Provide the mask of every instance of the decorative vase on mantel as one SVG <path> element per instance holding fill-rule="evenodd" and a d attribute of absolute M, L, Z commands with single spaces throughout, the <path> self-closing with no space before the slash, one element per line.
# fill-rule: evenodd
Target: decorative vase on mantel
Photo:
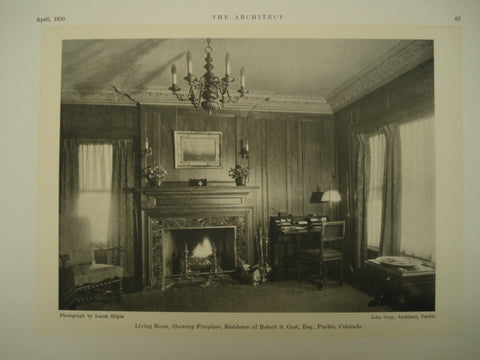
<path fill-rule="evenodd" d="M 149 186 L 153 187 L 157 187 L 161 186 L 162 183 L 162 179 L 158 179 L 154 178 L 152 179 L 148 179 Z"/>
<path fill-rule="evenodd" d="M 237 187 L 238 186 L 246 186 L 246 177 L 239 177 L 235 179 Z"/>
<path fill-rule="evenodd" d="M 162 179 L 167 175 L 167 171 L 160 165 L 155 165 L 153 166 L 148 166 L 142 170 L 142 174 L 146 179 L 150 187 L 157 187 L 161 186 L 162 182 Z"/>
<path fill-rule="evenodd" d="M 229 170 L 229 176 L 235 180 L 237 186 L 246 186 L 247 176 L 248 178 L 249 173 L 249 169 L 241 166 L 242 165 L 236 165 L 236 167 Z"/>

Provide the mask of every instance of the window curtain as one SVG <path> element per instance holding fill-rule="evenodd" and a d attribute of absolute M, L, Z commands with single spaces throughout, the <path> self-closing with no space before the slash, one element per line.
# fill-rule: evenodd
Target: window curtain
<path fill-rule="evenodd" d="M 367 216 L 368 212 L 366 203 L 370 173 L 370 147 L 368 137 L 362 134 L 356 136 L 356 159 L 355 196 L 354 219 L 355 243 L 353 258 L 353 266 L 356 268 L 360 268 L 367 257 Z"/>
<path fill-rule="evenodd" d="M 402 219 L 401 250 L 403 254 L 415 256 L 435 262 L 435 155 L 434 132 L 434 115 L 399 125 L 402 147 L 402 162 L 409 165 L 402 168 Z"/>
<path fill-rule="evenodd" d="M 79 146 L 79 188 L 80 192 L 77 211 L 79 216 L 89 218 L 92 236 L 92 241 L 96 244 L 100 246 L 107 244 L 108 238 L 108 223 L 110 208 L 112 173 L 112 144 L 101 141 L 83 141 Z"/>
<path fill-rule="evenodd" d="M 61 145 L 60 156 L 59 203 L 59 213 L 62 214 L 76 215 L 78 203 L 79 189 L 79 170 L 78 147 L 78 143 L 76 139 L 65 139 Z"/>
<path fill-rule="evenodd" d="M 369 137 L 369 143 L 370 147 L 371 159 L 369 186 L 367 202 L 367 209 L 368 213 L 367 226 L 368 229 L 367 240 L 368 247 L 372 247 L 378 249 L 380 248 L 382 223 L 383 195 L 383 185 L 385 166 L 385 137 L 383 132 L 377 133 Z"/>
<path fill-rule="evenodd" d="M 111 200 L 109 226 L 109 246 L 116 247 L 123 250 L 118 252 L 118 259 L 111 259 L 112 262 L 124 267 L 124 272 L 126 276 L 134 276 L 134 220 L 135 216 L 134 209 L 134 196 L 131 190 L 134 186 L 134 156 L 133 141 L 129 139 L 125 140 L 117 140 L 113 142 L 113 157 L 111 195 Z"/>
<path fill-rule="evenodd" d="M 79 144 L 79 186 L 80 190 L 91 191 L 110 191 L 111 187 L 112 161 L 112 146 L 107 143 L 92 143 L 91 142 Z"/>
<path fill-rule="evenodd" d="M 401 230 L 401 206 L 402 202 L 401 159 L 401 147 L 399 127 L 395 124 L 390 124 L 383 127 L 379 130 L 385 134 L 385 163 L 383 187 L 383 198 L 382 227 L 379 252 L 381 256 L 396 256 L 400 255 Z"/>

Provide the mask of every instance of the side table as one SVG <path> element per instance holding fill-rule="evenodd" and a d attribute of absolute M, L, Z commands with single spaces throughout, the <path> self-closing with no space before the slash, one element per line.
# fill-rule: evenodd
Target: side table
<path fill-rule="evenodd" d="M 394 266 L 382 263 L 374 259 L 370 259 L 365 262 L 370 274 L 372 280 L 376 286 L 377 294 L 373 300 L 369 303 L 370 306 L 381 305 L 388 305 L 401 310 L 412 311 L 435 311 L 435 268 L 431 265 L 424 263 L 409 267 Z"/>

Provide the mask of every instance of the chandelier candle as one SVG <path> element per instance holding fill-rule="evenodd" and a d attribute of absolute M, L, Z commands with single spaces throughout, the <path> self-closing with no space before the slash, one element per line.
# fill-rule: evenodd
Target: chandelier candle
<path fill-rule="evenodd" d="M 177 72 L 175 64 L 173 64 L 171 69 L 172 73 L 172 84 L 175 85 L 177 84 L 177 75 L 176 70 Z"/>
<path fill-rule="evenodd" d="M 230 57 L 229 53 L 226 53 L 225 57 L 225 61 L 226 75 L 228 77 L 230 73 L 230 63 L 229 61 Z"/>
<path fill-rule="evenodd" d="M 192 68 L 193 67 L 191 59 L 191 55 L 190 51 L 188 51 L 186 56 L 187 60 L 187 72 L 188 74 L 192 74 L 193 73 Z"/>

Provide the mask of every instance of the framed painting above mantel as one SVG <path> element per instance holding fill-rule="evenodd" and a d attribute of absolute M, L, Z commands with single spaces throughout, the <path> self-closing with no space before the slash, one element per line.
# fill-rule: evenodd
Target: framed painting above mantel
<path fill-rule="evenodd" d="M 221 168 L 222 164 L 222 144 L 223 132 L 186 131 L 174 131 L 175 159 L 175 169 L 188 168 Z"/>

